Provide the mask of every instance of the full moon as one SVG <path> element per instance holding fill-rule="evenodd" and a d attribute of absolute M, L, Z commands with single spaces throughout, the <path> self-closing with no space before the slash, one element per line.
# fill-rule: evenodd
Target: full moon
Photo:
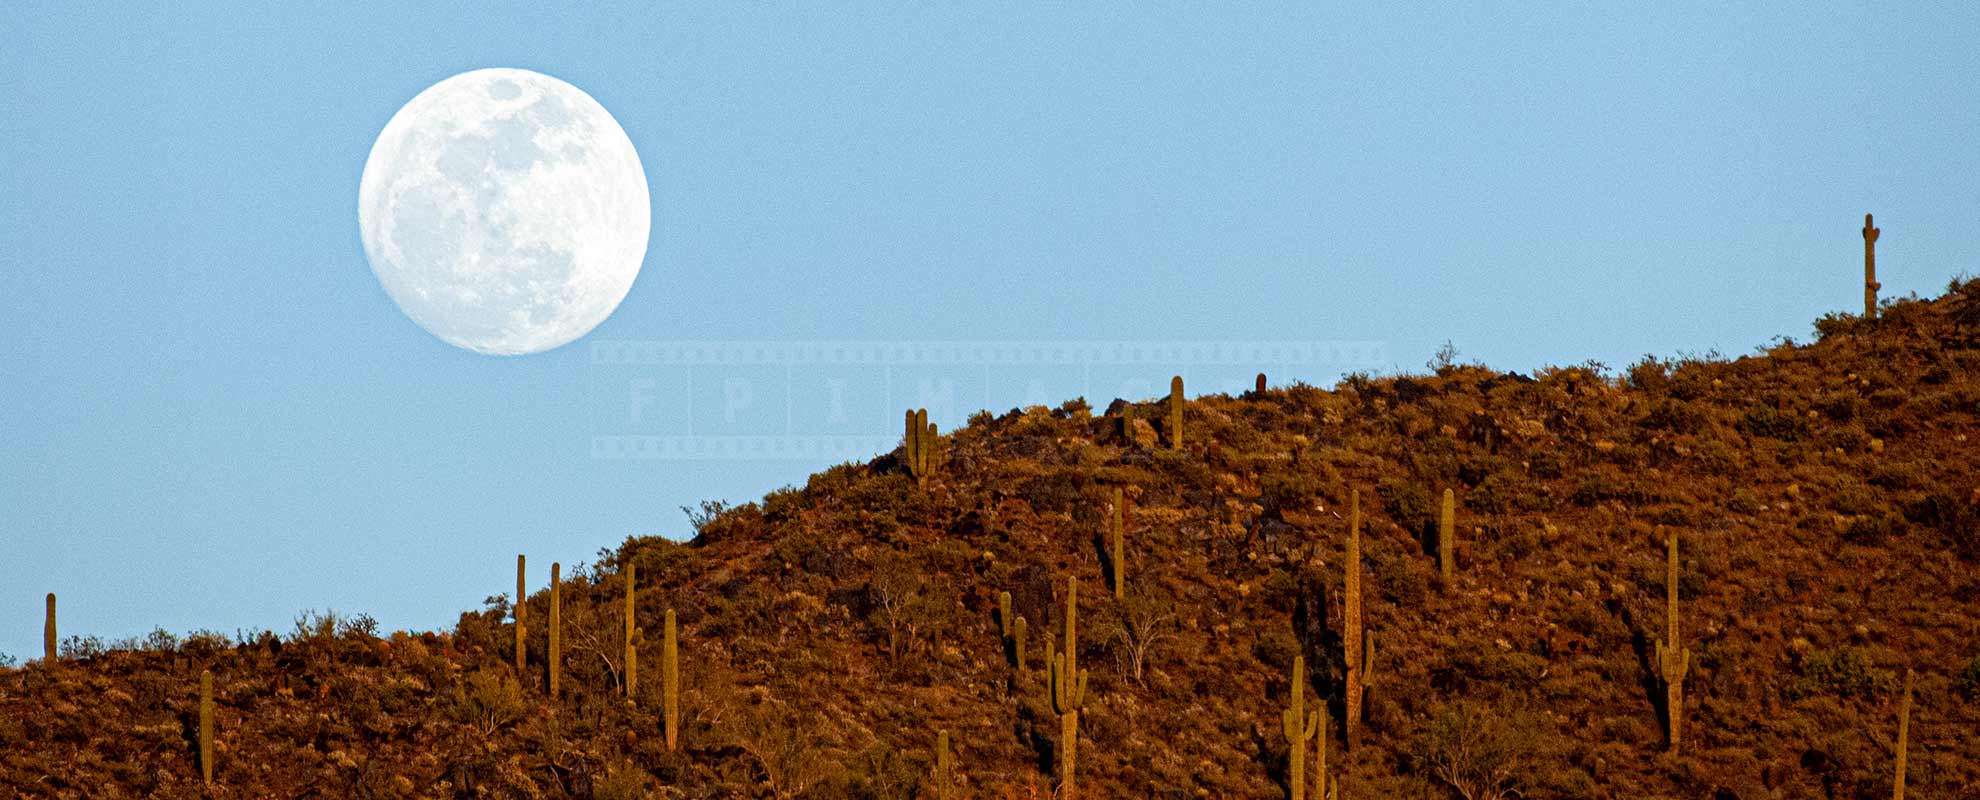
<path fill-rule="evenodd" d="M 455 75 L 420 92 L 391 118 L 370 150 L 359 188 L 359 227 L 368 262 L 386 291 L 409 318 L 442 341 L 479 353 L 509 355 L 541 352 L 569 343 L 594 329 L 620 305 L 640 271 L 650 232 L 649 190 L 638 154 L 618 122 L 594 98 L 563 80 L 522 69 L 482 69 Z"/>

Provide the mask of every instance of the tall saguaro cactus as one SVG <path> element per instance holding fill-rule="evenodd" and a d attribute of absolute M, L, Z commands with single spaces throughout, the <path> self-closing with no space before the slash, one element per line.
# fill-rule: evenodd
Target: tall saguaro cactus
<path fill-rule="evenodd" d="M 1909 718 L 1912 706 L 1915 677 L 1913 670 L 1907 668 L 1903 688 L 1903 693 L 1900 705 L 1896 750 L 1896 757 L 1894 783 L 1894 800 L 1904 800 L 1906 792 L 1906 772 L 1908 756 L 1908 734 Z"/>
<path fill-rule="evenodd" d="M 1353 490 L 1350 495 L 1349 532 L 1344 563 L 1343 638 L 1343 654 L 1346 667 L 1345 692 L 1345 723 L 1349 748 L 1357 748 L 1360 744 L 1361 703 L 1363 628 L 1362 611 L 1360 535 L 1362 523 L 1358 490 Z"/>
<path fill-rule="evenodd" d="M 1180 450 L 1183 446 L 1183 421 L 1184 387 L 1183 379 L 1180 375 L 1172 377 L 1170 392 L 1167 402 L 1168 406 L 1170 437 L 1170 445 L 1172 449 Z"/>
<path fill-rule="evenodd" d="M 1691 651 L 1679 646 L 1677 613 L 1678 591 L 1678 542 L 1676 533 L 1671 533 L 1668 538 L 1667 575 L 1667 638 L 1657 640 L 1655 652 L 1659 676 L 1665 685 L 1669 744 L 1673 753 L 1679 749 L 1681 737 L 1682 697 L 1682 684 L 1690 666 Z"/>
<path fill-rule="evenodd" d="M 554 698 L 560 696 L 560 675 L 562 658 L 561 625 L 561 594 L 560 563 L 553 562 L 551 572 L 551 586 L 548 628 L 548 692 Z"/>
<path fill-rule="evenodd" d="M 904 437 L 904 455 L 911 475 L 919 483 L 924 481 L 932 471 L 934 450 L 936 445 L 937 427 L 928 421 L 927 409 L 910 409 L 906 414 Z"/>
<path fill-rule="evenodd" d="M 1068 578 L 1065 650 L 1053 657 L 1050 669 L 1050 692 L 1053 709 L 1061 718 L 1060 762 L 1061 784 L 1058 796 L 1064 800 L 1074 800 L 1076 796 L 1076 762 L 1079 714 L 1085 705 L 1088 674 L 1077 667 L 1076 617 L 1077 609 L 1077 578 Z"/>
<path fill-rule="evenodd" d="M 1124 515 L 1125 499 L 1123 489 L 1115 488 L 1113 492 L 1113 501 L 1109 516 L 1110 523 L 1110 542 L 1109 555 L 1111 559 L 1115 599 L 1124 599 L 1125 595 L 1126 560 L 1124 546 Z"/>
<path fill-rule="evenodd" d="M 663 642 L 663 688 L 664 704 L 663 721 L 667 749 L 673 752 L 677 747 L 680 723 L 679 716 L 679 669 L 677 628 L 675 611 L 670 608 L 665 611 Z"/>
<path fill-rule="evenodd" d="M 200 679 L 199 720 L 198 741 L 202 779 L 204 783 L 209 785 L 213 782 L 214 760 L 214 742 L 213 678 L 210 670 L 203 670 Z"/>
<path fill-rule="evenodd" d="M 1862 235 L 1864 239 L 1865 279 L 1865 305 L 1864 318 L 1873 320 L 1877 315 L 1877 295 L 1881 285 L 1876 279 L 1875 264 L 1875 243 L 1880 236 L 1880 229 L 1873 226 L 1873 215 L 1866 214 Z"/>
<path fill-rule="evenodd" d="M 625 593 L 624 626 L 625 695 L 629 704 L 636 703 L 638 645 L 643 642 L 643 632 L 636 624 L 636 566 L 629 554 L 625 568 Z"/>
<path fill-rule="evenodd" d="M 1447 487 L 1443 492 L 1440 510 L 1438 532 L 1438 547 L 1441 579 L 1448 586 L 1452 580 L 1454 567 L 1455 529 L 1455 501 L 1454 492 Z"/>
<path fill-rule="evenodd" d="M 53 667 L 57 662 L 57 644 L 58 640 L 57 627 L 57 598 L 55 593 L 46 593 L 46 606 L 44 630 L 44 667 Z"/>
<path fill-rule="evenodd" d="M 534 683 L 526 678 L 526 612 L 528 595 L 526 591 L 525 574 L 526 559 L 524 554 L 519 554 L 517 560 L 517 582 L 516 601 L 513 608 L 514 622 L 514 654 L 515 672 L 519 685 L 525 683 Z"/>
<path fill-rule="evenodd" d="M 1305 793 L 1304 755 L 1307 742 L 1314 738 L 1319 731 L 1320 722 L 1318 713 L 1307 712 L 1304 697 L 1304 687 L 1308 679 L 1303 656 L 1295 656 L 1291 678 L 1289 707 L 1282 712 L 1282 730 L 1289 747 L 1289 767 L 1288 782 L 1292 800 L 1303 800 Z"/>
<path fill-rule="evenodd" d="M 1002 637 L 1008 642 L 1012 665 L 1021 677 L 1025 670 L 1024 650 L 1026 629 L 1026 620 L 1020 616 L 1013 616 L 1011 596 L 1007 590 L 999 593 L 999 620 Z"/>

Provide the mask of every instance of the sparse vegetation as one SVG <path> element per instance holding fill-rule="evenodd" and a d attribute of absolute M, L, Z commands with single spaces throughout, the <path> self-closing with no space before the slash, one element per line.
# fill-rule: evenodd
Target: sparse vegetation
<path fill-rule="evenodd" d="M 949 730 L 957 797 L 1049 797 L 1061 781 L 1094 797 L 1285 797 L 1291 765 L 1284 733 L 1287 666 L 1304 659 L 1308 706 L 1360 715 L 1312 738 L 1355 733 L 1346 757 L 1326 763 L 1348 798 L 1847 797 L 1890 794 L 1900 676 L 1918 669 L 1907 743 L 1912 797 L 1955 797 L 1980 781 L 1980 763 L 1955 757 L 1980 724 L 1980 657 L 1959 621 L 1980 617 L 1980 468 L 1980 284 L 1962 283 L 1945 299 L 1884 302 L 1878 321 L 1839 319 L 1814 346 L 1779 342 L 1757 357 L 1645 360 L 1617 378 L 1589 365 L 1517 375 L 1454 362 L 1428 375 L 1348 378 L 1331 392 L 1300 385 L 1182 402 L 1184 436 L 1165 398 L 1128 398 L 1097 418 L 1081 404 L 977 418 L 941 439 L 940 465 L 918 485 L 894 454 L 831 468 L 754 503 L 689 510 L 692 542 L 630 538 L 586 566 L 462 614 L 450 631 L 385 633 L 366 617 L 306 612 L 289 631 L 98 638 L 66 618 L 56 666 L 0 658 L 0 794 L 72 791 L 171 798 L 200 792 L 199 677 L 212 674 L 216 794 L 235 796 L 467 797 L 903 798 L 932 795 L 937 731 Z M 1663 753 L 1659 641 L 1689 650 L 1682 750 Z M 631 629 L 660 637 L 661 679 L 628 680 L 624 584 L 637 568 Z M 1436 593 L 1442 488 L 1461 498 L 1454 590 Z M 1066 594 L 1073 579 L 1100 590 L 1078 600 L 1092 636 L 1081 642 Z M 1046 652 L 1010 662 L 1023 619 Z M 1116 556 L 1127 555 L 1121 597 L 1105 579 Z M 1124 545 L 1112 541 L 1110 506 L 1127 510 Z M 1663 533 L 1683 537 L 1674 583 Z M 1665 626 L 1673 587 L 1683 620 L 1678 637 Z M 1345 552 L 1350 518 L 1360 518 L 1357 558 Z"/>

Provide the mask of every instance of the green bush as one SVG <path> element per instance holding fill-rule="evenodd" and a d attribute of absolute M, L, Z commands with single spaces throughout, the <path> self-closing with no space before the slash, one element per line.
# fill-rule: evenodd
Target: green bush
<path fill-rule="evenodd" d="M 1862 651 L 1850 647 L 1811 650 L 1800 657 L 1798 667 L 1799 675 L 1785 686 L 1785 694 L 1791 699 L 1820 695 L 1839 697 L 1874 697 L 1889 693 L 1895 685 L 1895 674 L 1889 670 L 1877 669 Z"/>
<path fill-rule="evenodd" d="M 1953 680 L 1953 687 L 1956 692 L 1969 701 L 1980 700 L 1980 655 L 1968 661 L 1968 662 Z"/>

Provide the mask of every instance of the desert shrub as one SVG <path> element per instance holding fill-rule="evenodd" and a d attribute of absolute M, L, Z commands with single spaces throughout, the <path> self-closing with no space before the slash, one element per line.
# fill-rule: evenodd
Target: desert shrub
<path fill-rule="evenodd" d="M 1797 442 L 1807 434 L 1806 421 L 1793 413 L 1766 406 L 1757 406 L 1748 409 L 1737 424 L 1737 429 L 1749 436 L 1771 438 L 1786 442 Z"/>
<path fill-rule="evenodd" d="M 1818 341 L 1834 335 L 1849 333 L 1862 320 L 1858 316 L 1839 311 L 1829 313 L 1822 316 L 1815 321 L 1814 326 Z"/>
<path fill-rule="evenodd" d="M 1540 449 L 1532 452 L 1528 457 L 1528 464 L 1531 472 L 1536 478 L 1551 479 L 1559 478 L 1563 473 L 1563 467 L 1559 455 L 1551 449 Z"/>
<path fill-rule="evenodd" d="M 1752 514 L 1760 512 L 1765 507 L 1755 492 L 1748 488 L 1742 487 L 1734 491 L 1727 501 L 1727 508 L 1734 512 L 1742 514 Z"/>
<path fill-rule="evenodd" d="M 11 669 L 17 666 L 18 662 L 17 658 L 5 652 L 0 652 L 0 669 Z"/>
<path fill-rule="evenodd" d="M 1812 650 L 1799 657 L 1798 676 L 1787 684 L 1785 694 L 1791 699 L 1820 695 L 1840 697 L 1872 697 L 1888 693 L 1894 685 L 1895 677 L 1892 671 L 1875 668 L 1868 657 L 1859 649 L 1848 647 Z"/>
<path fill-rule="evenodd" d="M 1856 517 L 1843 529 L 1842 538 L 1847 542 L 1865 545 L 1879 545 L 1898 535 L 1902 534 L 1906 525 L 1905 519 L 1899 514 L 1888 512 L 1880 514 L 1872 514 Z"/>
<path fill-rule="evenodd" d="M 1980 701 L 1980 655 L 1967 662 L 1953 680 L 1953 690 L 1969 701 Z"/>
<path fill-rule="evenodd" d="M 1854 391 L 1840 390 L 1826 393 L 1818 399 L 1816 406 L 1824 415 L 1836 421 L 1845 422 L 1854 420 L 1863 408 L 1864 402 L 1861 396 Z"/>
<path fill-rule="evenodd" d="M 455 721 L 472 727 L 485 737 L 522 715 L 524 704 L 517 681 L 505 670 L 482 668 L 470 674 L 454 688 L 448 708 L 449 716 Z"/>
<path fill-rule="evenodd" d="M 1377 487 L 1382 496 L 1384 510 L 1398 525 L 1413 533 L 1421 532 L 1433 523 L 1439 511 L 1440 499 L 1433 497 L 1429 489 L 1420 483 L 1385 478 Z"/>
<path fill-rule="evenodd" d="M 1643 422 L 1646 427 L 1669 430 L 1681 434 L 1695 434 L 1707 425 L 1707 417 L 1702 411 L 1681 400 L 1667 398 L 1658 402 L 1651 410 Z"/>
<path fill-rule="evenodd" d="M 1940 532 L 1964 559 L 1980 561 L 1980 504 L 1964 501 L 1947 491 L 1935 491 L 1910 504 L 1904 512 L 1907 519 Z"/>
<path fill-rule="evenodd" d="M 1398 605 L 1416 607 L 1422 606 L 1430 591 L 1430 578 L 1427 568 L 1419 569 L 1415 567 L 1415 561 L 1405 558 L 1391 558 L 1375 562 L 1373 573 L 1376 583 L 1387 597 Z"/>
<path fill-rule="evenodd" d="M 1848 515 L 1861 515 L 1873 513 L 1881 508 L 1882 504 L 1879 496 L 1866 485 L 1852 483 L 1839 488 L 1830 500 L 1831 508 L 1838 513 Z"/>
<path fill-rule="evenodd" d="M 71 636 L 63 638 L 58 644 L 58 657 L 64 660 L 89 659 L 103 656 L 109 649 L 101 638 L 93 635 L 86 636 Z"/>
<path fill-rule="evenodd" d="M 1490 707 L 1467 700 L 1446 707 L 1415 739 L 1408 754 L 1413 768 L 1437 781 L 1465 800 L 1505 800 L 1527 796 L 1545 758 L 1542 723 L 1531 711 Z"/>
<path fill-rule="evenodd" d="M 1266 474 L 1260 481 L 1260 492 L 1266 500 L 1281 509 L 1311 509 L 1321 490 L 1321 482 L 1318 476 L 1304 471 L 1274 471 Z"/>

